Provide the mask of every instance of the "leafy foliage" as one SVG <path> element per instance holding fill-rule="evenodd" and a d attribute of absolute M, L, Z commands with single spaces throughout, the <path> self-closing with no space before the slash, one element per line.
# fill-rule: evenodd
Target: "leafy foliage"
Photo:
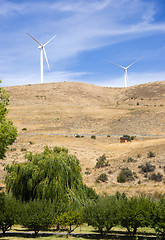
<path fill-rule="evenodd" d="M 96 137 L 97 136 L 93 135 L 92 134 L 91 139 L 96 139 Z"/>
<path fill-rule="evenodd" d="M 77 202 L 81 203 L 89 198 L 96 198 L 97 196 L 94 190 L 90 188 L 83 184 L 81 174 L 81 170 L 80 165 L 78 159 L 74 156 L 68 154 L 68 149 L 56 147 L 52 150 L 45 146 L 44 152 L 35 154 L 30 153 L 26 155 L 27 162 L 21 163 L 14 163 L 6 168 L 7 172 L 6 180 L 6 188 L 8 192 L 12 192 L 15 197 L 23 201 L 27 201 L 35 199 L 50 199 L 59 202 L 77 201 Z"/>
<path fill-rule="evenodd" d="M 99 197 L 96 202 L 93 202 L 93 201 L 87 205 L 84 211 L 85 211 L 85 216 L 86 222 L 90 225 L 94 227 L 102 234 L 110 231 L 110 229 L 118 223 L 118 202 L 116 197 L 112 196 L 105 196 L 103 197 Z"/>
<path fill-rule="evenodd" d="M 96 164 L 95 168 L 99 168 L 109 166 L 109 164 L 107 160 L 106 161 L 106 157 L 104 153 L 102 156 L 101 156 L 97 159 L 95 160 L 97 161 Z"/>
<path fill-rule="evenodd" d="M 152 227 L 154 228 L 157 236 L 157 239 L 165 239 L 165 198 L 163 197 L 162 197 L 157 201 L 155 203 L 155 208 L 152 209 L 151 216 L 152 216 L 150 220 L 151 226 Z"/>
<path fill-rule="evenodd" d="M 15 140 L 17 135 L 17 131 L 15 127 L 13 125 L 12 121 L 6 118 L 6 116 L 8 112 L 7 107 L 9 104 L 9 96 L 4 89 L 0 87 L 0 159 L 3 159 L 5 156 L 6 151 L 8 146 L 12 144 Z M 1 80 L 0 82 L 1 84 Z"/>
<path fill-rule="evenodd" d="M 120 214 L 119 212 L 120 218 L 120 223 L 122 227 L 126 227 L 128 232 L 130 236 L 134 236 L 136 233 L 138 228 L 141 227 L 149 226 L 150 216 L 150 210 L 152 207 L 153 203 L 151 199 L 147 197 L 143 196 L 136 197 L 135 195 L 135 197 L 127 198 L 123 199 L 123 201 L 120 201 Z"/>
<path fill-rule="evenodd" d="M 72 210 L 68 210 L 61 215 L 59 219 L 60 226 L 61 225 L 69 226 L 68 233 L 70 234 L 72 232 L 80 225 L 84 222 L 83 215 L 83 214 L 82 210 L 78 209 L 70 209 Z M 71 227 L 74 226 L 74 228 Z"/>
<path fill-rule="evenodd" d="M 156 167 L 154 166 L 156 165 L 152 165 L 150 162 L 146 162 L 146 163 L 139 166 L 137 167 L 141 168 L 141 172 L 146 172 L 144 173 L 153 172 L 154 171 Z"/>
<path fill-rule="evenodd" d="M 106 173 L 103 173 L 101 174 L 97 177 L 96 182 L 99 182 L 97 183 L 101 182 L 105 182 L 109 179 L 108 178 Z"/>
<path fill-rule="evenodd" d="M 147 155 L 148 159 L 149 158 L 155 157 L 155 153 L 154 153 L 150 151 Z"/>
<path fill-rule="evenodd" d="M 14 224 L 16 217 L 16 211 L 17 205 L 15 199 L 8 195 L 5 195 L 5 193 L 0 193 L 0 228 L 3 232 L 3 234 Z"/>
<path fill-rule="evenodd" d="M 155 174 L 157 173 L 152 173 L 149 177 L 149 179 L 154 181 L 157 182 L 161 182 L 163 178 L 163 175 L 159 173 Z"/>
<path fill-rule="evenodd" d="M 53 205 L 50 201 L 42 200 L 33 200 L 35 201 L 26 202 L 22 203 L 21 206 L 19 220 L 20 224 L 26 228 L 35 232 L 36 235 L 40 230 L 47 230 L 53 223 L 53 221 L 55 217 L 54 208 L 53 210 Z"/>
<path fill-rule="evenodd" d="M 124 183 L 128 181 L 133 181 L 134 179 L 132 172 L 129 168 L 123 168 L 120 172 L 118 176 L 117 177 L 117 182 L 122 183 Z"/>

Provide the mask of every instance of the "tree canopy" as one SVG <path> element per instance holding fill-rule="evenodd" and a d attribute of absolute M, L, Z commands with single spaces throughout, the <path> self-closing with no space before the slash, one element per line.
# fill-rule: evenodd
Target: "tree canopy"
<path fill-rule="evenodd" d="M 21 163 L 14 163 L 10 166 L 5 167 L 7 171 L 6 182 L 6 188 L 8 192 L 12 192 L 15 197 L 23 201 L 27 201 L 37 199 L 51 199 L 51 201 L 65 202 L 69 202 L 73 201 L 82 204 L 86 199 L 91 198 L 96 198 L 97 196 L 94 190 L 84 185 L 82 179 L 81 174 L 81 170 L 80 166 L 79 161 L 75 156 L 68 154 L 68 150 L 64 148 L 56 147 L 52 149 L 45 147 L 44 152 L 35 154 L 30 153 L 26 155 L 27 162 Z"/>
<path fill-rule="evenodd" d="M 17 131 L 15 127 L 13 125 L 12 121 L 6 118 L 8 111 L 7 107 L 9 104 L 9 96 L 5 90 L 1 87 L 0 88 L 0 159 L 3 159 L 5 156 L 6 151 L 8 146 L 12 144 L 15 140 L 17 135 Z M 1 80 L 0 82 L 1 84 Z"/>

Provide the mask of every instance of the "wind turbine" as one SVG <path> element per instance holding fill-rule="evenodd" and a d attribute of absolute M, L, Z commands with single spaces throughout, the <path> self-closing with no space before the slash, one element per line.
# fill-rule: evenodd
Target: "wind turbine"
<path fill-rule="evenodd" d="M 42 44 L 28 33 L 27 34 L 40 45 L 38 48 L 39 50 L 40 48 L 40 64 L 41 78 L 41 83 L 43 83 L 43 51 L 45 56 L 45 57 L 49 71 L 50 71 L 50 68 L 46 52 L 45 47 L 51 40 L 56 37 L 56 35 L 54 36 L 44 44 Z"/>
<path fill-rule="evenodd" d="M 116 63 L 112 62 L 108 60 L 107 61 L 111 62 L 111 63 L 120 67 L 124 69 L 125 77 L 125 87 L 127 87 L 127 69 L 141 59 L 143 57 L 138 58 L 136 61 L 135 61 L 126 67 L 124 67 Z"/>

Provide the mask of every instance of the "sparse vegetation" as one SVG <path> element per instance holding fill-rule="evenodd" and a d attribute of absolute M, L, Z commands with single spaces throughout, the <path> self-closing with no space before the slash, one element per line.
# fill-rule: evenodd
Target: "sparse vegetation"
<path fill-rule="evenodd" d="M 101 174 L 97 177 L 96 182 L 99 182 L 97 183 L 102 182 L 106 182 L 108 179 L 108 177 L 106 173 L 103 173 Z"/>
<path fill-rule="evenodd" d="M 132 157 L 128 157 L 127 161 L 128 163 L 132 162 L 136 162 L 138 160 L 133 159 Z"/>
<path fill-rule="evenodd" d="M 21 151 L 27 151 L 27 149 L 25 148 L 21 148 Z"/>
<path fill-rule="evenodd" d="M 117 177 L 117 182 L 122 183 L 128 182 L 129 181 L 133 181 L 134 179 L 132 171 L 128 168 L 122 168 L 122 169 Z"/>
<path fill-rule="evenodd" d="M 95 167 L 96 168 L 100 168 L 104 167 L 109 166 L 109 164 L 107 160 L 106 161 L 106 157 L 104 153 L 102 156 L 101 156 L 97 159 L 95 160 L 97 161 Z"/>
<path fill-rule="evenodd" d="M 141 172 L 145 173 L 152 172 L 155 170 L 156 166 L 151 164 L 150 162 L 145 162 L 147 163 L 138 166 L 139 169 L 140 167 L 141 171 Z"/>
<path fill-rule="evenodd" d="M 149 176 L 149 180 L 152 180 L 156 182 L 161 182 L 163 179 L 163 175 L 159 173 L 155 174 L 157 173 L 153 173 Z"/>
<path fill-rule="evenodd" d="M 155 153 L 150 151 L 147 155 L 148 158 L 152 158 L 155 157 Z"/>

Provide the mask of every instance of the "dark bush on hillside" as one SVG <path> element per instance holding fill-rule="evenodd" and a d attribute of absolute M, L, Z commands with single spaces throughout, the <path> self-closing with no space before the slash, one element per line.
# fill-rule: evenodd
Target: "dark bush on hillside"
<path fill-rule="evenodd" d="M 139 166 L 137 167 L 141 168 L 141 172 L 145 172 L 145 173 L 149 172 L 153 172 L 155 170 L 156 166 L 151 164 L 150 162 L 146 162 L 146 163 Z"/>
<path fill-rule="evenodd" d="M 155 157 L 155 153 L 154 153 L 150 151 L 147 156 L 149 158 Z"/>
<path fill-rule="evenodd" d="M 109 166 L 109 164 L 107 160 L 106 161 L 106 157 L 104 153 L 102 156 L 101 156 L 97 159 L 95 160 L 97 161 L 96 164 L 95 168 L 99 168 Z"/>
<path fill-rule="evenodd" d="M 122 183 L 124 183 L 128 181 L 133 181 L 134 179 L 132 171 L 128 168 L 123 168 L 120 172 L 117 178 L 117 182 Z"/>
<path fill-rule="evenodd" d="M 96 137 L 97 136 L 93 135 L 92 134 L 91 139 L 96 139 Z"/>
<path fill-rule="evenodd" d="M 133 162 L 135 162 L 138 161 L 130 157 L 128 157 L 127 161 L 128 163 Z"/>
<path fill-rule="evenodd" d="M 163 178 L 163 175 L 159 173 L 155 174 L 157 173 L 152 173 L 149 177 L 149 179 L 154 181 L 157 182 L 161 182 Z"/>
<path fill-rule="evenodd" d="M 100 174 L 96 180 L 96 182 L 99 182 L 97 183 L 101 182 L 105 182 L 109 179 L 108 178 L 106 173 L 101 173 L 103 174 Z"/>

